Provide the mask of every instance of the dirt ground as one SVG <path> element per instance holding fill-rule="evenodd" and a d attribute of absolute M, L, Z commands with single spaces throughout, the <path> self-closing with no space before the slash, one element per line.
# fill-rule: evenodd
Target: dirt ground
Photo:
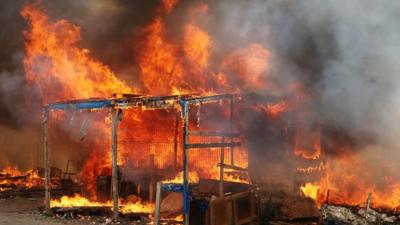
<path fill-rule="evenodd" d="M 16 197 L 14 198 L 0 199 L 0 225 L 84 225 L 93 224 L 103 225 L 110 224 L 107 218 L 98 218 L 70 219 L 64 219 L 59 216 L 55 216 L 51 217 L 44 216 L 39 212 L 38 207 L 42 204 L 43 200 L 42 198 L 32 198 Z"/>

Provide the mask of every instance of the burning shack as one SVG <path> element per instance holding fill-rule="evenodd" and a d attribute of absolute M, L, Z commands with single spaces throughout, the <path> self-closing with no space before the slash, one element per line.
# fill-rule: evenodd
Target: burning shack
<path fill-rule="evenodd" d="M 0 58 L 0 130 L 2 134 L 0 157 L 0 197 L 11 202 L 15 196 L 36 196 L 45 196 L 45 213 L 55 212 L 61 218 L 76 214 L 98 214 L 119 219 L 132 217 L 147 223 L 175 223 L 221 225 L 253 223 L 285 224 L 292 223 L 399 224 L 400 192 L 399 159 L 399 88 L 398 67 L 399 30 L 396 23 L 400 6 L 395 0 L 384 4 L 374 2 L 329 0 L 323 2 L 272 0 L 263 1 L 197 0 L 193 1 L 171 0 L 141 1 L 103 0 L 81 1 L 19 0 L 0 4 L 0 23 L 9 29 L 1 33 L 0 42 L 4 51 Z M 3 217 L 0 203 L 0 224 Z"/>
<path fill-rule="evenodd" d="M 246 143 L 238 123 L 237 108 L 248 107 L 249 99 L 253 98 L 254 105 L 254 95 L 236 94 L 217 95 L 201 96 L 195 95 L 149 96 L 125 95 L 108 99 L 90 99 L 51 103 L 44 107 L 43 119 L 44 117 L 45 195 L 45 208 L 49 213 L 52 209 L 64 211 L 69 208 L 84 207 L 112 207 L 114 218 L 118 219 L 119 213 L 150 213 L 154 213 L 155 224 L 159 222 L 163 215 L 178 217 L 182 214 L 185 224 L 197 223 L 193 221 L 207 221 L 211 224 L 232 223 L 239 224 L 248 223 L 256 219 L 256 207 L 255 190 L 249 175 Z M 68 112 L 76 117 L 104 110 L 110 126 L 111 145 L 102 147 L 109 150 L 106 156 L 111 156 L 110 165 L 102 165 L 106 170 L 98 174 L 93 185 L 90 180 L 86 180 L 86 188 L 91 196 L 91 200 L 75 193 L 75 197 L 62 196 L 60 200 L 51 198 L 50 159 L 51 153 L 49 124 L 61 121 L 56 117 L 51 118 L 53 114 L 70 121 L 73 117 L 61 116 L 60 113 Z M 152 124 L 153 128 L 162 127 L 159 134 L 156 129 L 149 133 L 145 133 L 135 125 L 135 121 L 130 121 L 132 127 L 124 131 L 129 133 L 133 128 L 131 139 L 127 138 L 127 133 L 119 134 L 125 120 L 138 119 L 140 124 Z M 171 194 L 161 200 L 162 192 L 179 192 L 179 195 Z M 81 130 L 89 125 L 85 118 L 80 126 Z M 147 115 L 145 122 L 139 116 Z M 134 195 L 138 199 L 130 203 Z M 129 115 L 129 110 L 135 113 Z M 77 116 L 76 111 L 82 114 Z M 169 129 L 163 130 L 163 126 Z M 225 213 L 220 215 L 221 210 Z"/>

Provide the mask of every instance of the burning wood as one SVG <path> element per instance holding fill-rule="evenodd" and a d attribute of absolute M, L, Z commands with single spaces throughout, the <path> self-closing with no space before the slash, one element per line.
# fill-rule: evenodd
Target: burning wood
<path fill-rule="evenodd" d="M 153 19 L 144 28 L 139 50 L 140 54 L 136 55 L 139 85 L 133 85 L 121 79 L 106 65 L 93 58 L 88 49 L 79 47 L 80 27 L 65 20 L 51 20 L 39 3 L 24 5 L 20 14 L 30 24 L 25 33 L 25 52 L 23 61 L 26 81 L 37 89 L 43 104 L 46 108 L 46 136 L 48 124 L 56 124 L 67 117 L 66 109 L 75 111 L 68 123 L 68 133 L 76 129 L 82 148 L 87 149 L 88 155 L 82 161 L 80 173 L 82 181 L 92 200 L 99 196 L 99 189 L 105 200 L 113 190 L 115 213 L 119 209 L 124 213 L 149 213 L 153 210 L 150 203 L 127 203 L 117 197 L 121 180 L 118 170 L 142 171 L 143 176 L 132 176 L 129 188 L 142 195 L 154 196 L 154 182 L 161 181 L 178 184 L 198 183 L 200 178 L 215 179 L 208 185 L 209 193 L 217 194 L 222 198 L 229 188 L 228 181 L 250 185 L 248 146 L 259 145 L 258 141 L 254 143 L 241 139 L 245 136 L 256 136 L 253 132 L 243 135 L 235 130 L 247 126 L 239 119 L 243 111 L 234 109 L 235 104 L 246 104 L 240 94 L 216 95 L 216 90 L 220 93 L 241 93 L 247 90 L 267 92 L 275 84 L 267 79 L 271 54 L 261 43 L 254 43 L 231 52 L 218 63 L 211 62 L 213 42 L 210 34 L 196 22 L 194 14 L 208 14 L 208 5 L 196 6 L 190 13 L 191 21 L 183 22 L 182 37 L 178 40 L 170 40 L 166 17 L 170 15 L 178 1 L 174 0 L 165 0 L 160 2 Z M 298 196 L 298 187 L 304 196 L 312 199 L 319 204 L 323 202 L 327 188 L 343 193 L 343 197 L 331 200 L 335 202 L 357 202 L 361 196 L 352 193 L 352 184 L 357 181 L 357 177 L 343 177 L 355 163 L 361 164 L 357 157 L 344 157 L 337 160 L 337 165 L 321 162 L 326 152 L 322 145 L 322 126 L 314 113 L 305 106 L 312 105 L 311 97 L 301 84 L 291 83 L 288 87 L 289 96 L 274 102 L 255 101 L 243 109 L 260 114 L 267 122 L 278 121 L 284 113 L 293 110 L 295 127 L 291 138 L 287 122 L 281 133 L 294 143 L 284 143 L 292 148 L 284 150 L 296 157 L 313 163 L 292 170 L 306 175 L 317 173 L 322 175 L 313 181 L 303 180 L 294 192 Z M 0 173 L 0 190 L 41 187 L 45 184 L 36 171 L 20 174 Z M 380 191 L 367 183 L 358 185 L 358 189 L 379 193 L 379 205 L 398 206 L 397 198 L 400 188 L 397 182 L 385 178 L 389 191 Z M 51 208 L 111 207 L 111 202 L 91 201 L 87 198 L 78 195 L 51 201 Z M 164 174 L 182 167 L 184 171 L 169 181 Z M 208 107 L 200 100 L 212 96 L 215 106 Z M 108 177 L 102 182 L 111 184 L 102 190 L 99 177 Z M 108 150 L 110 135 L 112 140 L 112 155 Z M 357 165 L 357 174 L 362 174 L 362 166 Z M 47 208 L 50 194 L 47 190 L 46 204 Z M 204 130 L 188 132 L 193 127 Z M 118 92 L 136 94 L 111 95 Z M 197 115 L 196 119 L 189 120 L 189 115 Z M 261 142 L 263 147 L 268 148 L 268 143 Z M 338 209 L 330 209 L 333 216 Z M 251 165 L 258 171 L 260 165 Z M 190 105 L 188 101 L 199 98 Z M 114 113 L 118 111 L 118 123 Z M 234 118 L 241 124 L 233 124 Z M 46 160 L 46 172 L 50 163 Z M 119 124 L 123 112 L 124 120 Z M 87 100 L 66 100 L 83 98 Z M 89 117 L 93 111 L 97 115 Z M 46 150 L 49 145 L 46 137 Z M 122 132 L 117 136 L 118 128 Z M 179 160 L 184 155 L 183 163 Z M 345 209 L 342 214 L 349 214 Z M 341 189 L 342 183 L 347 187 Z M 373 213 L 367 210 L 366 215 Z M 310 207 L 311 215 L 314 208 Z M 185 195 L 190 191 L 184 190 Z"/>
<path fill-rule="evenodd" d="M 44 186 L 44 178 L 40 176 L 39 175 L 39 171 L 38 169 L 34 170 L 30 170 L 23 172 L 14 167 L 12 167 L 8 166 L 0 172 L 0 190 L 2 191 L 17 190 L 24 190 L 36 188 L 43 188 Z"/>
<path fill-rule="evenodd" d="M 51 201 L 51 207 L 57 212 L 64 212 L 70 210 L 81 210 L 87 208 L 107 208 L 111 210 L 113 205 L 112 201 L 102 202 L 92 201 L 82 196 L 75 194 L 73 197 L 64 196 L 59 199 L 55 199 Z M 154 205 L 150 203 L 146 203 L 138 201 L 132 203 L 120 201 L 120 211 L 122 214 L 141 213 L 145 213 L 149 214 L 153 213 L 154 209 Z"/>
<path fill-rule="evenodd" d="M 164 180 L 161 182 L 166 183 L 172 183 L 179 184 L 183 183 L 183 172 L 179 172 L 175 177 L 175 178 L 167 180 Z M 189 172 L 189 183 L 198 183 L 199 181 L 199 177 L 198 173 L 194 172 Z"/>

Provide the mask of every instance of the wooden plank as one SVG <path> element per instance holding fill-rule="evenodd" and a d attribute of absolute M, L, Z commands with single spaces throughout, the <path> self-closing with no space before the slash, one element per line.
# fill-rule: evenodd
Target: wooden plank
<path fill-rule="evenodd" d="M 251 222 L 257 218 L 255 206 L 256 206 L 256 201 L 251 191 L 245 191 L 247 192 L 238 193 L 230 196 L 225 199 L 228 200 L 232 200 L 234 204 L 234 224 L 237 225 L 247 224 Z M 240 207 L 239 206 L 244 203 L 245 203 L 245 205 Z M 238 215 L 241 214 L 241 216 Z"/>
<path fill-rule="evenodd" d="M 44 200 L 45 208 L 45 213 L 50 214 L 52 213 L 50 206 L 51 197 L 50 194 L 50 181 L 51 183 L 50 176 L 50 168 L 49 157 L 48 138 L 48 125 L 49 113 L 48 108 L 45 108 L 43 112 L 43 116 L 44 136 L 44 159 L 45 179 L 45 202 Z"/>
<path fill-rule="evenodd" d="M 231 98 L 232 94 L 222 94 L 218 95 L 206 96 L 194 97 L 190 97 L 183 99 L 189 102 L 190 104 L 201 103 L 210 103 L 215 101 L 219 101 L 225 99 Z"/>
<path fill-rule="evenodd" d="M 149 192 L 149 201 L 152 202 L 153 202 L 154 196 L 154 180 L 155 160 L 155 156 L 154 154 L 150 154 L 149 162 L 150 166 L 150 175 Z"/>
<path fill-rule="evenodd" d="M 219 196 L 219 188 L 220 180 L 210 179 L 200 179 L 198 186 L 198 192 L 201 194 L 205 194 L 207 195 L 212 194 L 218 196 Z M 228 192 L 234 193 L 246 191 L 249 189 L 249 184 L 231 182 L 224 180 L 224 193 L 230 193 Z"/>
<path fill-rule="evenodd" d="M 111 212 L 111 207 L 105 206 L 86 206 L 84 207 L 56 207 L 52 208 L 53 212 L 57 213 L 74 212 L 76 213 L 85 211 L 89 213 L 92 212 L 92 213 L 107 214 Z"/>
<path fill-rule="evenodd" d="M 219 192 L 219 196 L 222 197 L 224 196 L 224 168 L 222 165 L 220 168 L 220 175 Z M 221 165 L 224 164 L 225 156 L 224 158 L 224 153 L 225 149 L 222 147 L 221 146 L 220 153 L 220 163 Z M 221 143 L 223 143 L 225 141 L 225 137 L 223 136 L 222 135 Z"/>
<path fill-rule="evenodd" d="M 189 135 L 194 136 L 218 136 L 216 137 L 222 136 L 235 138 L 233 137 L 239 137 L 240 135 L 240 133 L 225 132 L 213 131 L 191 131 L 190 130 Z"/>
<path fill-rule="evenodd" d="M 156 200 L 155 204 L 154 221 L 154 225 L 159 225 L 160 223 L 160 213 L 161 197 L 161 188 L 162 184 L 161 182 L 157 182 L 156 189 Z"/>
<path fill-rule="evenodd" d="M 232 225 L 234 221 L 233 212 L 233 202 L 231 201 L 226 201 L 224 197 L 220 197 L 215 199 L 210 202 L 209 210 L 210 214 L 210 225 Z"/>
<path fill-rule="evenodd" d="M 174 168 L 177 169 L 178 169 L 178 150 L 179 144 L 178 146 L 179 130 L 179 120 L 180 116 L 178 111 L 175 116 L 175 121 L 174 138 Z"/>
<path fill-rule="evenodd" d="M 116 110 L 113 106 L 111 110 L 112 122 L 112 184 L 113 204 L 113 217 L 114 221 L 118 221 L 119 213 L 118 201 L 119 195 L 118 190 L 118 174 L 117 159 L 118 155 L 117 148 L 117 141 L 118 121 L 118 115 Z"/>
<path fill-rule="evenodd" d="M 217 166 L 226 168 L 234 170 L 247 172 L 249 170 L 246 168 L 244 168 L 232 165 L 218 163 L 218 164 Z"/>
<path fill-rule="evenodd" d="M 188 149 L 199 148 L 219 148 L 235 146 L 236 147 L 241 146 L 241 143 L 239 142 L 236 142 L 232 143 L 196 143 L 186 144 L 186 148 Z"/>
<path fill-rule="evenodd" d="M 233 96 L 231 96 L 230 101 L 230 128 L 229 130 L 231 134 L 233 131 L 233 114 L 234 106 L 233 104 L 234 100 Z M 230 154 L 231 164 L 233 167 L 234 163 L 234 147 L 232 144 L 230 147 Z M 234 139 L 232 135 L 230 138 L 230 142 L 233 144 L 234 143 Z"/>

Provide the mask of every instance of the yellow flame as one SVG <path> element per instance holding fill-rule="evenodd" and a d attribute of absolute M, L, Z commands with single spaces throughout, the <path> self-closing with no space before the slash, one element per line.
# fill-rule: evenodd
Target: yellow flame
<path fill-rule="evenodd" d="M 92 201 L 76 193 L 73 197 L 63 196 L 59 199 L 55 199 L 51 200 L 51 208 L 57 207 L 61 208 L 82 207 L 112 207 L 113 205 L 112 201 L 102 202 Z M 150 203 L 147 203 L 139 201 L 132 203 L 123 203 L 120 199 L 120 212 L 124 214 L 131 213 L 152 213 L 154 210 L 154 205 Z"/>
<path fill-rule="evenodd" d="M 179 172 L 174 179 L 167 180 L 161 181 L 164 183 L 183 183 L 183 172 Z M 197 172 L 189 172 L 188 176 L 189 180 L 189 183 L 198 183 L 199 181 L 199 174 L 198 176 Z"/>
<path fill-rule="evenodd" d="M 317 201 L 318 191 L 320 187 L 318 184 L 310 183 L 306 183 L 306 184 L 300 187 L 300 188 L 302 192 L 305 196 L 310 198 Z"/>

